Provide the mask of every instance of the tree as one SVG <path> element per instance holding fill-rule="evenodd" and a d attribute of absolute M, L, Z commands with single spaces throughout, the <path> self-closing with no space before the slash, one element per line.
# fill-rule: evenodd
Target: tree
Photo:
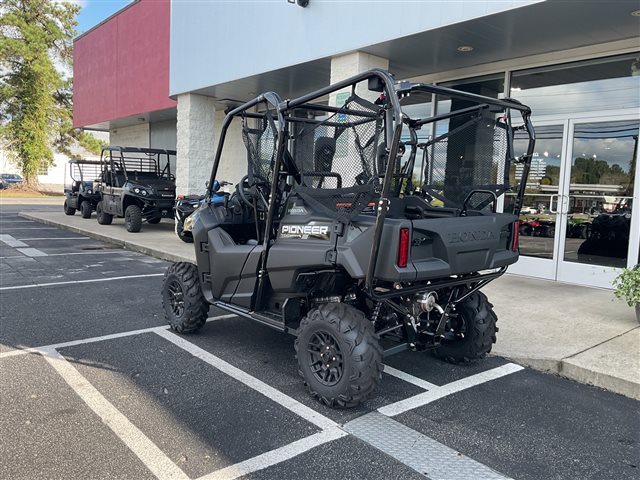
<path fill-rule="evenodd" d="M 0 127 L 0 133 L 5 147 L 16 160 L 28 185 L 36 185 L 39 168 L 53 163 L 53 148 L 63 153 L 69 153 L 69 147 L 75 141 L 92 147 L 88 134 L 73 130 L 71 122 L 71 81 L 65 78 L 65 73 L 70 71 L 72 59 L 72 43 L 77 23 L 75 19 L 80 7 L 74 4 L 49 0 L 3 0 L 0 10 Z"/>

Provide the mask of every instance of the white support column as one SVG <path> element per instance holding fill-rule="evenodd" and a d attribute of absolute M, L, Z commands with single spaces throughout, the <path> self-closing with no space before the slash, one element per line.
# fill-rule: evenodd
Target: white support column
<path fill-rule="evenodd" d="M 216 137 L 215 124 L 216 115 L 213 98 L 201 95 L 187 93 L 179 95 L 177 101 L 177 155 L 176 178 L 177 193 L 187 195 L 204 193 L 205 183 L 209 178 L 215 155 L 215 141 Z"/>
<path fill-rule="evenodd" d="M 373 68 L 377 68 L 388 69 L 389 63 L 388 59 L 362 52 L 358 51 L 347 54 L 331 58 L 331 68 L 330 83 L 332 84 L 357 74 Z M 365 83 L 357 87 L 356 91 L 359 96 L 370 101 L 374 101 L 380 95 L 376 92 L 370 92 L 367 88 Z M 337 106 L 342 106 L 340 100 L 344 100 L 347 96 L 341 94 L 345 92 L 350 93 L 350 89 L 345 90 L 333 93 L 330 97 L 330 105 Z"/>

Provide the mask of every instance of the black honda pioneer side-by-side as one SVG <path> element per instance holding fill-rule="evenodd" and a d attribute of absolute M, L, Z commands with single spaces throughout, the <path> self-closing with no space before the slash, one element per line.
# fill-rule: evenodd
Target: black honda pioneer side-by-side
<path fill-rule="evenodd" d="M 175 198 L 175 177 L 171 172 L 171 159 L 177 153 L 171 150 L 131 147 L 110 146 L 102 148 L 101 159 L 101 172 L 98 190 L 101 195 L 101 200 L 97 205 L 96 210 L 98 223 L 105 225 L 111 224 L 113 216 L 124 217 L 127 232 L 139 232 L 144 221 L 150 224 L 159 223 L 162 218 L 172 218 Z"/>
<path fill-rule="evenodd" d="M 162 292 L 164 310 L 170 326 L 179 333 L 195 332 L 205 324 L 210 304 L 296 336 L 295 345 L 299 371 L 312 395 L 331 407 L 353 407 L 370 396 L 382 378 L 383 357 L 404 350 L 428 350 L 446 361 L 465 362 L 480 359 L 490 351 L 496 338 L 496 315 L 481 288 L 504 273 L 518 258 L 518 217 L 535 140 L 529 108 L 514 100 L 490 98 L 426 84 L 396 83 L 390 73 L 375 69 L 295 99 L 283 101 L 276 93 L 265 93 L 231 111 L 225 118 L 205 198 L 210 200 L 217 181 L 228 163 L 241 161 L 224 150 L 230 129 L 239 128 L 247 150 L 247 173 L 222 203 L 208 200 L 190 217 L 197 264 L 176 263 L 165 274 Z M 419 117 L 406 114 L 424 100 L 438 99 L 440 115 Z M 508 191 L 516 192 L 513 211 L 497 213 L 500 196 Z M 529 136 L 527 152 L 513 151 L 514 131 Z M 520 185 L 512 185 L 517 163 L 524 164 Z"/>
<path fill-rule="evenodd" d="M 63 207 L 66 215 L 74 215 L 77 209 L 79 210 L 83 218 L 90 218 L 92 213 L 95 209 L 101 197 L 96 184 L 99 180 L 101 171 L 100 162 L 96 161 L 82 159 L 80 160 L 70 160 L 65 167 L 66 171 L 64 189 L 65 199 Z"/>

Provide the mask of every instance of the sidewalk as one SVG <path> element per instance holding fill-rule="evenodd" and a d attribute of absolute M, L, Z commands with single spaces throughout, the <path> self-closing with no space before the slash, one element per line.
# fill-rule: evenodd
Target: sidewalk
<path fill-rule="evenodd" d="M 584 383 L 592 384 L 640 400 L 640 327 L 635 318 L 634 310 L 615 298 L 611 291 L 546 281 L 506 274 L 483 289 L 493 304 L 499 319 L 498 341 L 492 352 L 536 369 L 556 374 Z M 144 224 L 142 232 L 134 234 L 126 232 L 122 219 L 115 219 L 112 226 L 100 226 L 95 219 L 82 219 L 79 215 L 67 216 L 61 212 L 23 212 L 21 217 L 57 226 L 168 261 L 195 261 L 194 245 L 183 243 L 174 235 L 172 222 L 164 221 L 157 225 Z"/>

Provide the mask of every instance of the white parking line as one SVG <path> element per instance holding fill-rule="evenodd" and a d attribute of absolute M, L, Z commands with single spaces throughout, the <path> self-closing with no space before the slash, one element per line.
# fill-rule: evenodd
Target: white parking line
<path fill-rule="evenodd" d="M 40 352 L 49 363 L 75 392 L 100 418 L 116 435 L 141 461 L 158 479 L 180 479 L 189 480 L 188 476 L 138 428 L 131 422 L 113 405 L 55 349 L 45 349 Z"/>
<path fill-rule="evenodd" d="M 0 224 L 7 223 L 7 224 L 20 223 L 35 223 L 34 221 L 30 220 L 0 220 Z"/>
<path fill-rule="evenodd" d="M 312 435 L 260 455 L 200 477 L 198 480 L 232 480 L 244 476 L 290 459 L 321 445 L 349 435 L 338 427 L 333 427 Z"/>
<path fill-rule="evenodd" d="M 18 247 L 28 247 L 28 245 L 10 235 L 6 234 L 0 234 L 0 242 L 5 243 L 7 246 L 15 248 Z"/>
<path fill-rule="evenodd" d="M 3 227 L 1 231 L 21 230 L 19 231 L 26 230 L 58 230 L 58 228 L 54 227 L 23 227 L 7 228 Z"/>
<path fill-rule="evenodd" d="M 86 255 L 92 255 L 109 254 L 120 253 L 118 254 L 129 253 L 135 253 L 133 252 L 128 252 L 123 250 L 119 248 L 113 248 L 108 250 L 102 251 L 90 251 L 80 252 L 60 253 L 56 253 L 48 254 L 48 256 L 55 256 Z"/>
<path fill-rule="evenodd" d="M 378 409 L 380 413 L 392 417 L 427 404 L 452 394 L 481 384 L 516 372 L 525 368 L 512 362 L 499 367 L 437 387 L 431 390 L 385 406 Z"/>
<path fill-rule="evenodd" d="M 241 370 L 201 348 L 170 332 L 165 330 L 158 330 L 154 332 L 196 357 L 213 366 L 219 370 L 253 389 L 272 400 L 306 420 L 324 430 L 337 426 L 337 423 L 269 385 Z"/>
<path fill-rule="evenodd" d="M 58 240 L 73 240 L 88 239 L 91 237 L 80 236 L 78 237 L 44 237 L 26 238 L 22 238 L 17 240 L 26 241 L 37 241 Z"/>
<path fill-rule="evenodd" d="M 384 373 L 391 375 L 411 384 L 415 385 L 426 390 L 430 390 L 440 388 L 436 385 L 402 371 L 396 369 L 385 364 L 384 369 Z"/>
<path fill-rule="evenodd" d="M 152 277 L 164 276 L 164 273 L 156 273 L 154 274 L 146 274 L 126 276 L 81 280 L 58 282 L 54 282 L 38 284 L 33 284 L 14 286 L 0 287 L 0 292 L 3 291 L 33 288 L 55 286 L 73 284 L 93 283 L 111 281 L 128 279 Z"/>
<path fill-rule="evenodd" d="M 403 424 L 376 412 L 371 412 L 346 423 L 343 428 L 353 435 L 433 480 L 504 480 L 508 478 L 485 465 L 463 455 L 459 452 Z"/>
<path fill-rule="evenodd" d="M 17 248 L 17 252 L 18 251 L 24 255 L 30 257 L 37 257 L 48 256 L 48 254 L 39 250 L 35 248 Z"/>
<path fill-rule="evenodd" d="M 160 326 L 122 332 L 100 336 L 76 340 L 36 347 L 32 347 L 23 349 L 18 349 L 0 353 L 0 358 L 12 357 L 32 353 L 36 353 L 46 349 L 55 349 L 57 350 L 68 347 L 120 338 L 141 334 L 154 332 L 158 330 L 165 330 L 169 328 L 168 326 Z M 236 317 L 238 316 L 234 314 L 226 314 L 208 318 L 207 323 L 218 320 Z"/>

